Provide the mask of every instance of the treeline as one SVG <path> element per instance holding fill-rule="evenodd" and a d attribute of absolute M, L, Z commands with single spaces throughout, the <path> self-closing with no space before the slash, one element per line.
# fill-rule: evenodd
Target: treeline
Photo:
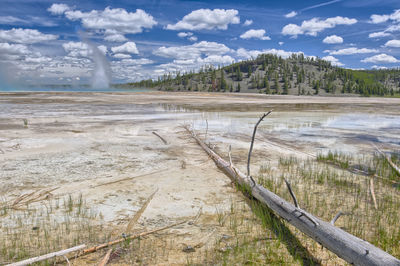
<path fill-rule="evenodd" d="M 247 60 L 232 64 L 228 66 L 222 66 L 215 67 L 211 65 L 201 67 L 196 73 L 192 71 L 185 73 L 178 72 L 165 74 L 156 80 L 149 79 L 127 84 L 134 87 L 156 88 L 160 90 L 175 91 L 198 91 L 221 92 L 254 92 L 270 94 L 286 94 L 309 95 L 334 94 L 360 94 L 366 96 L 374 95 L 379 96 L 395 95 L 399 93 L 400 79 L 400 69 L 380 70 L 353 70 L 332 66 L 330 62 L 314 57 L 306 57 L 302 54 L 293 54 L 287 59 L 271 54 L 262 54 L 255 59 Z"/>

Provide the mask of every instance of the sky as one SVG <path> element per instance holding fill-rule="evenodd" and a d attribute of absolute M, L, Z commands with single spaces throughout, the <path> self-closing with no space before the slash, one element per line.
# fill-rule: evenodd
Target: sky
<path fill-rule="evenodd" d="M 294 53 L 302 53 L 306 56 L 314 56 L 330 61 L 333 65 L 355 69 L 400 68 L 400 0 L 388 0 L 274 1 L 232 1 L 220 0 L 206 1 L 114 0 L 98 1 L 0 0 L 0 80 L 4 83 L 35 84 L 87 84 L 93 74 L 95 54 L 99 53 L 106 58 L 111 70 L 112 83 L 123 83 L 158 77 L 164 74 L 196 70 L 205 65 L 226 65 L 257 56 L 261 53 L 273 53 L 285 58 Z"/>

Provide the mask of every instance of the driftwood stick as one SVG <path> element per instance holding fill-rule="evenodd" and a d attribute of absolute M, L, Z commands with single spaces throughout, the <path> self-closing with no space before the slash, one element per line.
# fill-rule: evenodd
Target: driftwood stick
<path fill-rule="evenodd" d="M 99 266 L 106 266 L 110 258 L 111 252 L 112 252 L 112 248 L 110 248 L 107 252 L 106 254 L 99 264 Z"/>
<path fill-rule="evenodd" d="M 168 142 L 156 132 L 154 131 L 151 133 L 153 134 L 161 139 L 161 140 L 166 146 L 168 143 Z"/>
<path fill-rule="evenodd" d="M 197 214 L 193 220 L 188 223 L 190 225 L 191 225 L 195 224 L 200 217 L 202 213 L 202 207 L 203 209 L 202 205 L 199 209 L 198 213 Z"/>
<path fill-rule="evenodd" d="M 128 234 L 130 233 L 134 224 L 138 221 L 145 210 L 154 196 L 158 191 L 158 187 L 147 199 L 146 201 L 136 214 L 133 217 L 128 224 L 126 228 L 125 233 Z"/>
<path fill-rule="evenodd" d="M 69 260 L 67 256 L 65 255 L 62 256 L 65 258 L 65 259 L 68 265 L 69 266 L 71 265 Z"/>
<path fill-rule="evenodd" d="M 45 260 L 57 257 L 58 256 L 63 256 L 67 254 L 72 252 L 81 250 L 85 248 L 87 246 L 84 244 L 77 246 L 67 249 L 55 252 L 50 253 L 45 255 L 40 255 L 42 256 L 35 257 L 25 260 L 15 263 L 10 264 L 7 266 L 19 266 L 28 265 Z"/>
<path fill-rule="evenodd" d="M 231 167 L 233 165 L 232 161 L 231 152 L 231 145 L 229 145 L 229 149 L 228 153 L 230 164 Z"/>
<path fill-rule="evenodd" d="M 299 208 L 298 202 L 296 197 L 293 191 L 292 191 L 290 183 L 284 178 L 284 180 L 286 184 L 290 194 L 294 202 L 295 207 L 298 207 Z"/>
<path fill-rule="evenodd" d="M 130 240 L 145 236 L 151 234 L 177 226 L 187 222 L 186 220 L 181 222 L 176 223 L 163 227 L 145 232 L 140 233 L 128 236 L 115 240 L 105 243 L 85 249 L 84 249 L 82 253 L 77 256 L 82 256 L 87 254 L 92 253 L 104 248 L 123 242 L 127 240 Z"/>
<path fill-rule="evenodd" d="M 208 128 L 208 121 L 206 118 L 206 129 L 205 136 L 205 140 L 207 140 Z"/>
<path fill-rule="evenodd" d="M 374 186 L 373 177 L 371 177 L 370 180 L 370 188 L 371 196 L 373 200 L 374 206 L 377 211 L 378 208 L 377 202 L 374 191 Z"/>
<path fill-rule="evenodd" d="M 400 175 L 400 167 L 399 167 L 393 163 L 390 157 L 388 156 L 383 152 L 374 144 L 372 144 L 375 148 L 386 160 L 392 168 L 397 174 L 399 177 Z"/>
<path fill-rule="evenodd" d="M 157 171 L 144 174 L 132 177 L 124 178 L 113 181 L 108 182 L 92 186 L 90 187 L 92 188 L 101 186 L 108 185 L 125 181 L 130 180 L 132 179 L 146 176 L 158 173 L 168 170 L 167 167 L 166 169 L 162 169 Z"/>
<path fill-rule="evenodd" d="M 265 117 L 269 115 L 272 111 L 271 109 L 270 111 L 264 114 L 263 114 L 255 125 L 254 128 L 251 142 L 248 155 L 247 168 L 247 176 L 250 176 L 250 166 L 251 154 L 253 149 L 254 141 L 256 133 L 256 131 L 258 126 Z"/>
<path fill-rule="evenodd" d="M 360 265 L 371 265 L 400 266 L 400 260 L 369 243 L 333 225 L 329 222 L 324 221 L 303 210 L 301 211 L 307 215 L 297 215 L 299 209 L 292 204 L 265 188 L 258 184 L 251 186 L 251 181 L 249 177 L 241 172 L 235 166 L 231 165 L 212 150 L 201 140 L 195 134 L 191 135 L 202 148 L 214 161 L 217 166 L 227 174 L 230 178 L 241 186 L 251 189 L 251 196 L 262 204 L 267 206 L 279 216 L 313 239 L 351 264 Z M 311 217 L 320 224 L 317 226 L 308 218 Z M 187 126 L 186 130 L 191 133 Z"/>

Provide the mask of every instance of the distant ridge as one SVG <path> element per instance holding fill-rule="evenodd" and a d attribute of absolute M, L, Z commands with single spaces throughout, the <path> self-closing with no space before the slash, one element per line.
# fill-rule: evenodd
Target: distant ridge
<path fill-rule="evenodd" d="M 355 94 L 366 96 L 398 96 L 400 92 L 400 69 L 372 70 L 353 70 L 332 66 L 330 62 L 318 58 L 306 57 L 302 54 L 292 54 L 287 60 L 272 54 L 263 54 L 254 59 L 246 60 L 226 66 L 216 68 L 212 66 L 204 66 L 196 73 L 191 71 L 186 73 L 175 72 L 159 77 L 157 81 L 147 80 L 119 85 L 125 87 L 141 87 L 169 91 L 197 91 L 220 92 L 237 92 L 273 94 L 308 95 L 332 95 Z"/>

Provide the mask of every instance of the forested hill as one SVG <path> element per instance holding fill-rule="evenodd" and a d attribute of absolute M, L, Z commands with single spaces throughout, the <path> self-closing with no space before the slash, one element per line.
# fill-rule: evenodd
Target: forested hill
<path fill-rule="evenodd" d="M 393 96 L 399 94 L 400 80 L 400 69 L 380 70 L 353 70 L 332 66 L 330 62 L 319 59 L 305 57 L 301 55 L 293 54 L 290 58 L 284 59 L 275 55 L 263 54 L 254 59 L 243 61 L 226 66 L 216 68 L 211 66 L 201 68 L 197 73 L 192 72 L 184 73 L 173 73 L 159 77 L 157 81 L 151 80 L 144 80 L 140 82 L 125 84 L 129 86 L 152 88 L 169 91 L 197 91 L 220 92 L 249 92 L 271 94 L 282 94 L 301 95 L 358 94 L 366 96 L 372 95 L 383 96 Z"/>

